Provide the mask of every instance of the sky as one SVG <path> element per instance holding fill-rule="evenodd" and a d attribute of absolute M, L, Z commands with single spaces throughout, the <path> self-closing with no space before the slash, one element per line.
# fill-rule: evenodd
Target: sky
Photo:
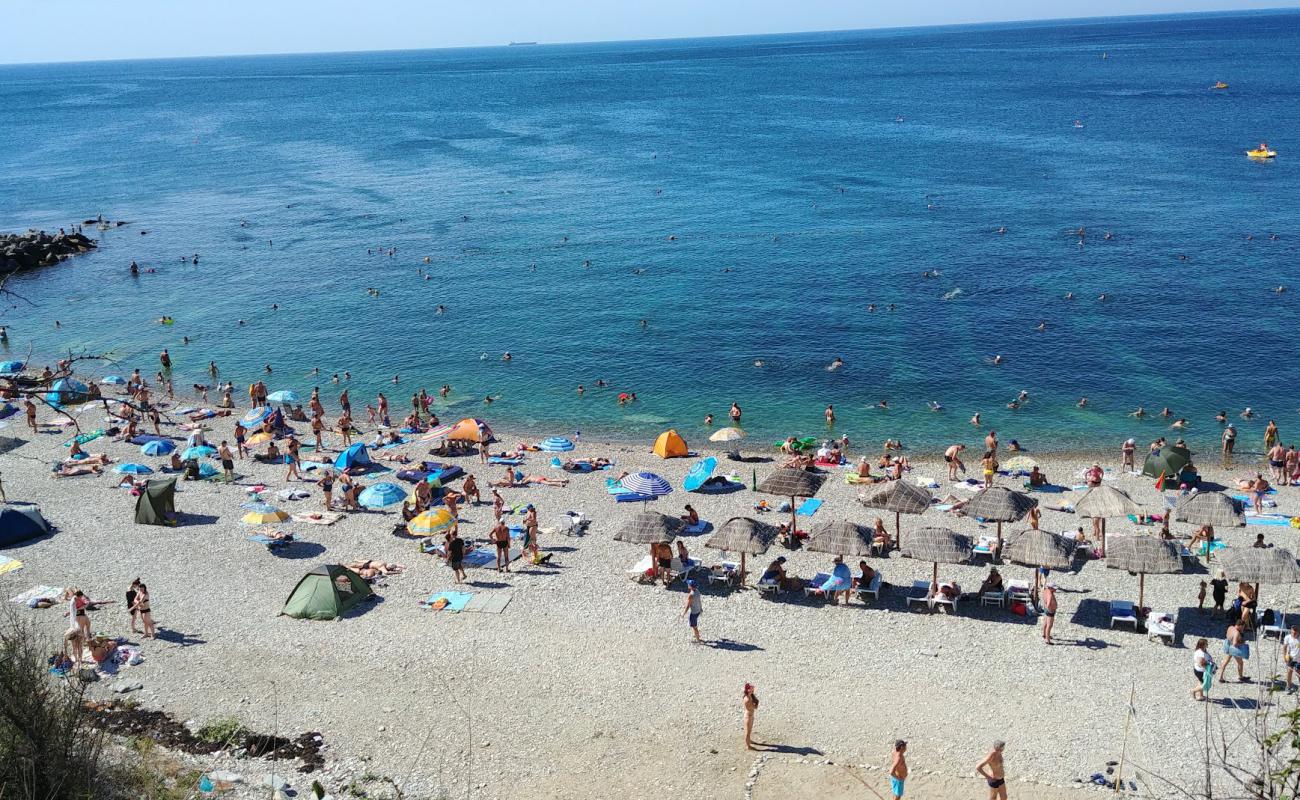
<path fill-rule="evenodd" d="M 1073 18 L 1300 6 L 1300 0 L 1057 0 L 1050 4 L 1035 0 L 932 0 L 892 3 L 867 0 L 458 0 L 131 0 L 5 0 L 0 5 L 0 63 L 48 62 L 248 54 L 416 49 L 504 44 L 512 40 L 548 43 L 669 38 L 838 30 L 1056 18 Z"/>

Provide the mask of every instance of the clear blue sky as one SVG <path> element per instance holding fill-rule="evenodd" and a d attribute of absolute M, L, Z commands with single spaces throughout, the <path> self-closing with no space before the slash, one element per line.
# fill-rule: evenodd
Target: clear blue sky
<path fill-rule="evenodd" d="M 0 13 L 3 32 L 0 62 L 9 63 L 238 54 L 408 49 L 504 44 L 509 41 L 574 42 L 832 30 L 1033 19 L 1249 9 L 1300 5 L 1300 0 L 1060 0 L 1048 4 L 1037 0 L 926 0 L 891 3 L 854 0 L 215 0 L 6 0 Z"/>

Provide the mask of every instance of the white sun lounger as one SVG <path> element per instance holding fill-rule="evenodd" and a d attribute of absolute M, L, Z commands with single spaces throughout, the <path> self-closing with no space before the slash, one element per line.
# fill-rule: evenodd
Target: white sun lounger
<path fill-rule="evenodd" d="M 1147 631 L 1149 639 L 1159 639 L 1170 645 L 1174 644 L 1175 633 L 1177 622 L 1177 613 L 1161 612 L 1151 612 L 1147 619 Z"/>
<path fill-rule="evenodd" d="M 1118 623 L 1130 624 L 1136 632 L 1138 625 L 1138 621 L 1137 612 L 1132 602 L 1128 601 L 1111 601 L 1110 606 L 1110 628 L 1114 628 Z"/>
<path fill-rule="evenodd" d="M 696 559 L 690 559 L 684 565 L 679 558 L 674 557 L 669 568 L 674 580 L 679 577 L 684 579 L 688 577 L 700 566 L 700 562 Z M 627 570 L 628 577 L 636 582 L 642 580 L 653 564 L 651 558 L 648 554 Z"/>
<path fill-rule="evenodd" d="M 857 597 L 864 600 L 867 595 L 871 595 L 875 600 L 879 600 L 880 592 L 883 581 L 883 574 L 880 570 L 876 570 L 869 586 L 865 587 L 859 586 L 853 590 Z"/>
<path fill-rule="evenodd" d="M 739 566 L 738 562 L 723 561 L 719 568 L 709 571 L 708 578 L 710 585 L 717 583 L 731 584 L 739 581 Z"/>

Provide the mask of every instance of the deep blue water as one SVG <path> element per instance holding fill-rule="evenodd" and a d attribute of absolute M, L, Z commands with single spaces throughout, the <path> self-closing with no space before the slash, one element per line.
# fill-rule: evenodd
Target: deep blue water
<path fill-rule="evenodd" d="M 152 373 L 159 348 L 170 347 L 183 386 L 214 358 L 239 386 L 273 363 L 272 388 L 310 388 L 309 368 L 353 373 L 353 402 L 384 388 L 400 409 L 415 389 L 451 383 L 463 411 L 545 429 L 650 433 L 670 424 L 701 440 L 701 418 L 739 400 L 752 433 L 818 432 L 828 402 L 851 438 L 934 443 L 974 434 L 966 420 L 977 410 L 1004 436 L 1040 448 L 1106 443 L 1128 434 L 1154 437 L 1165 424 L 1126 417 L 1138 404 L 1192 418 L 1192 443 L 1218 437 L 1213 411 L 1253 406 L 1289 434 L 1296 426 L 1297 294 L 1270 291 L 1295 280 L 1300 192 L 1300 14 L 1277 13 L 607 44 L 0 67 L 0 230 L 52 228 L 101 213 L 134 224 L 102 234 L 100 252 L 9 281 L 27 299 L 5 313 L 14 352 L 107 351 Z M 1242 151 L 1265 138 L 1282 154 L 1272 163 L 1252 163 Z M 1032 399 L 1019 411 L 1004 406 L 1022 388 Z M 129 279 L 132 258 L 159 272 Z M 636 391 L 639 402 L 620 409 L 617 390 Z M 484 412 L 481 397 L 502 396 Z"/>

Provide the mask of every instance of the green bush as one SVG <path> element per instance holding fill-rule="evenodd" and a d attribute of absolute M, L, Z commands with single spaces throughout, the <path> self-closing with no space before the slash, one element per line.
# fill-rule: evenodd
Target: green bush
<path fill-rule="evenodd" d="M 207 743 L 220 745 L 224 747 L 231 746 L 245 732 L 241 723 L 233 718 L 223 718 L 211 722 L 202 726 L 196 733 L 197 737 Z"/>

